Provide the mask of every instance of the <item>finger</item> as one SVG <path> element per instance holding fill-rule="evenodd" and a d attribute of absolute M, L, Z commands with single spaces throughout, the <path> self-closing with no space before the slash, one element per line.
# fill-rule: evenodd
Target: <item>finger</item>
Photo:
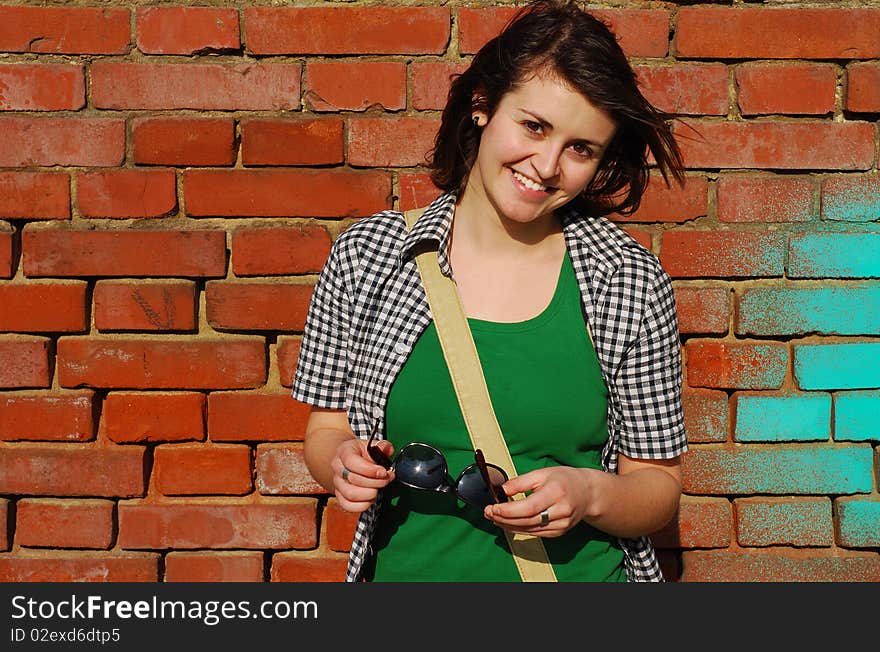
<path fill-rule="evenodd" d="M 516 477 L 509 480 L 502 485 L 507 495 L 510 496 L 520 493 L 524 493 L 536 490 L 544 481 L 546 474 L 545 469 L 539 469 Z"/>
<path fill-rule="evenodd" d="M 524 499 L 493 504 L 486 507 L 487 517 L 493 520 L 500 520 L 520 524 L 531 524 L 540 522 L 540 513 L 551 506 L 550 498 L 538 493 L 534 493 Z"/>
<path fill-rule="evenodd" d="M 370 459 L 366 459 L 355 454 L 345 452 L 331 465 L 335 475 L 342 476 L 344 472 L 348 481 L 362 486 L 382 487 L 389 482 L 392 472 L 377 464 Z"/>

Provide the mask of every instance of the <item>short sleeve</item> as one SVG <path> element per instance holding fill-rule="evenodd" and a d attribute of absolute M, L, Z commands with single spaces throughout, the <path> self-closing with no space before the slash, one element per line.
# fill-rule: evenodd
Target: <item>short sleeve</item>
<path fill-rule="evenodd" d="M 347 290 L 341 262 L 341 241 L 337 239 L 322 270 L 312 295 L 305 325 L 291 393 L 296 400 L 315 406 L 331 409 L 345 409 L 346 383 L 348 372 L 348 341 L 350 297 Z"/>
<path fill-rule="evenodd" d="M 678 456 L 687 450 L 682 401 L 682 367 L 680 337 L 675 301 L 671 281 L 667 273 L 658 267 L 654 283 L 646 296 L 646 305 L 636 341 L 624 357 L 614 381 L 617 400 L 620 438 L 620 452 L 629 457 L 647 459 L 668 459 Z"/>

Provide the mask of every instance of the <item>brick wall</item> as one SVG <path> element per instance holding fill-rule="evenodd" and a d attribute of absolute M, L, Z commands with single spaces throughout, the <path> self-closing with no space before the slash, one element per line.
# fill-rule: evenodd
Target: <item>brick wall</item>
<path fill-rule="evenodd" d="M 288 397 L 312 285 L 334 239 L 351 221 L 388 207 L 410 208 L 434 197 L 423 164 L 443 107 L 448 80 L 514 11 L 501 3 L 356 2 L 216 3 L 74 2 L 0 3 L 0 482 L 0 580 L 287 581 L 336 580 L 342 578 L 354 521 L 308 476 L 301 452 L 308 409 Z M 807 6 L 781 0 L 705 4 L 620 1 L 590 5 L 615 28 L 650 100 L 683 118 L 678 128 L 689 171 L 686 189 L 670 191 L 653 181 L 642 208 L 621 225 L 656 253 L 675 281 L 685 360 L 685 405 L 691 450 L 684 459 L 684 497 L 679 515 L 654 538 L 672 580 L 880 580 L 880 497 L 877 490 L 880 395 L 880 183 L 877 160 L 880 107 L 880 9 L 855 0 Z"/>

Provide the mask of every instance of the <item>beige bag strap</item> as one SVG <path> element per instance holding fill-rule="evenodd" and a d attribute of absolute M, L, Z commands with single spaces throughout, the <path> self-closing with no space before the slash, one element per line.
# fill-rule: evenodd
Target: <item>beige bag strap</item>
<path fill-rule="evenodd" d="M 486 459 L 504 469 L 510 478 L 515 478 L 517 474 L 494 411 L 482 371 L 477 352 L 455 284 L 440 272 L 436 250 L 429 250 L 416 255 L 416 259 L 443 352 L 473 446 L 482 450 Z M 557 580 L 540 537 L 504 531 L 523 582 L 553 582 Z M 412 226 L 425 209 L 413 209 L 405 213 L 408 229 Z M 511 498 L 516 501 L 524 498 L 526 494 L 520 493 Z"/>

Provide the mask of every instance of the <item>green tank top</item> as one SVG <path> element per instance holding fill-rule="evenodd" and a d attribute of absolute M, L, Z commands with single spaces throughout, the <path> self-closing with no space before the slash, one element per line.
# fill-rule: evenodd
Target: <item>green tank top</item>
<path fill-rule="evenodd" d="M 504 323 L 468 319 L 496 415 L 519 475 L 539 468 L 561 465 L 601 469 L 601 452 L 607 439 L 607 392 L 596 355 L 585 328 L 574 270 L 566 252 L 552 301 L 540 315 L 522 322 Z M 364 569 L 365 580 L 378 582 L 425 581 L 521 581 L 502 530 L 484 518 L 481 511 L 457 499 L 454 495 L 409 488 L 394 482 L 383 492 L 383 504 L 372 542 L 375 553 Z M 438 339 L 433 321 L 418 340 L 391 389 L 386 408 L 386 432 L 396 451 L 413 441 L 431 444 L 444 453 L 452 481 L 474 460 L 473 450 Z M 560 537 L 542 539 L 559 581 L 626 581 L 622 552 L 615 538 L 582 522 Z"/>

